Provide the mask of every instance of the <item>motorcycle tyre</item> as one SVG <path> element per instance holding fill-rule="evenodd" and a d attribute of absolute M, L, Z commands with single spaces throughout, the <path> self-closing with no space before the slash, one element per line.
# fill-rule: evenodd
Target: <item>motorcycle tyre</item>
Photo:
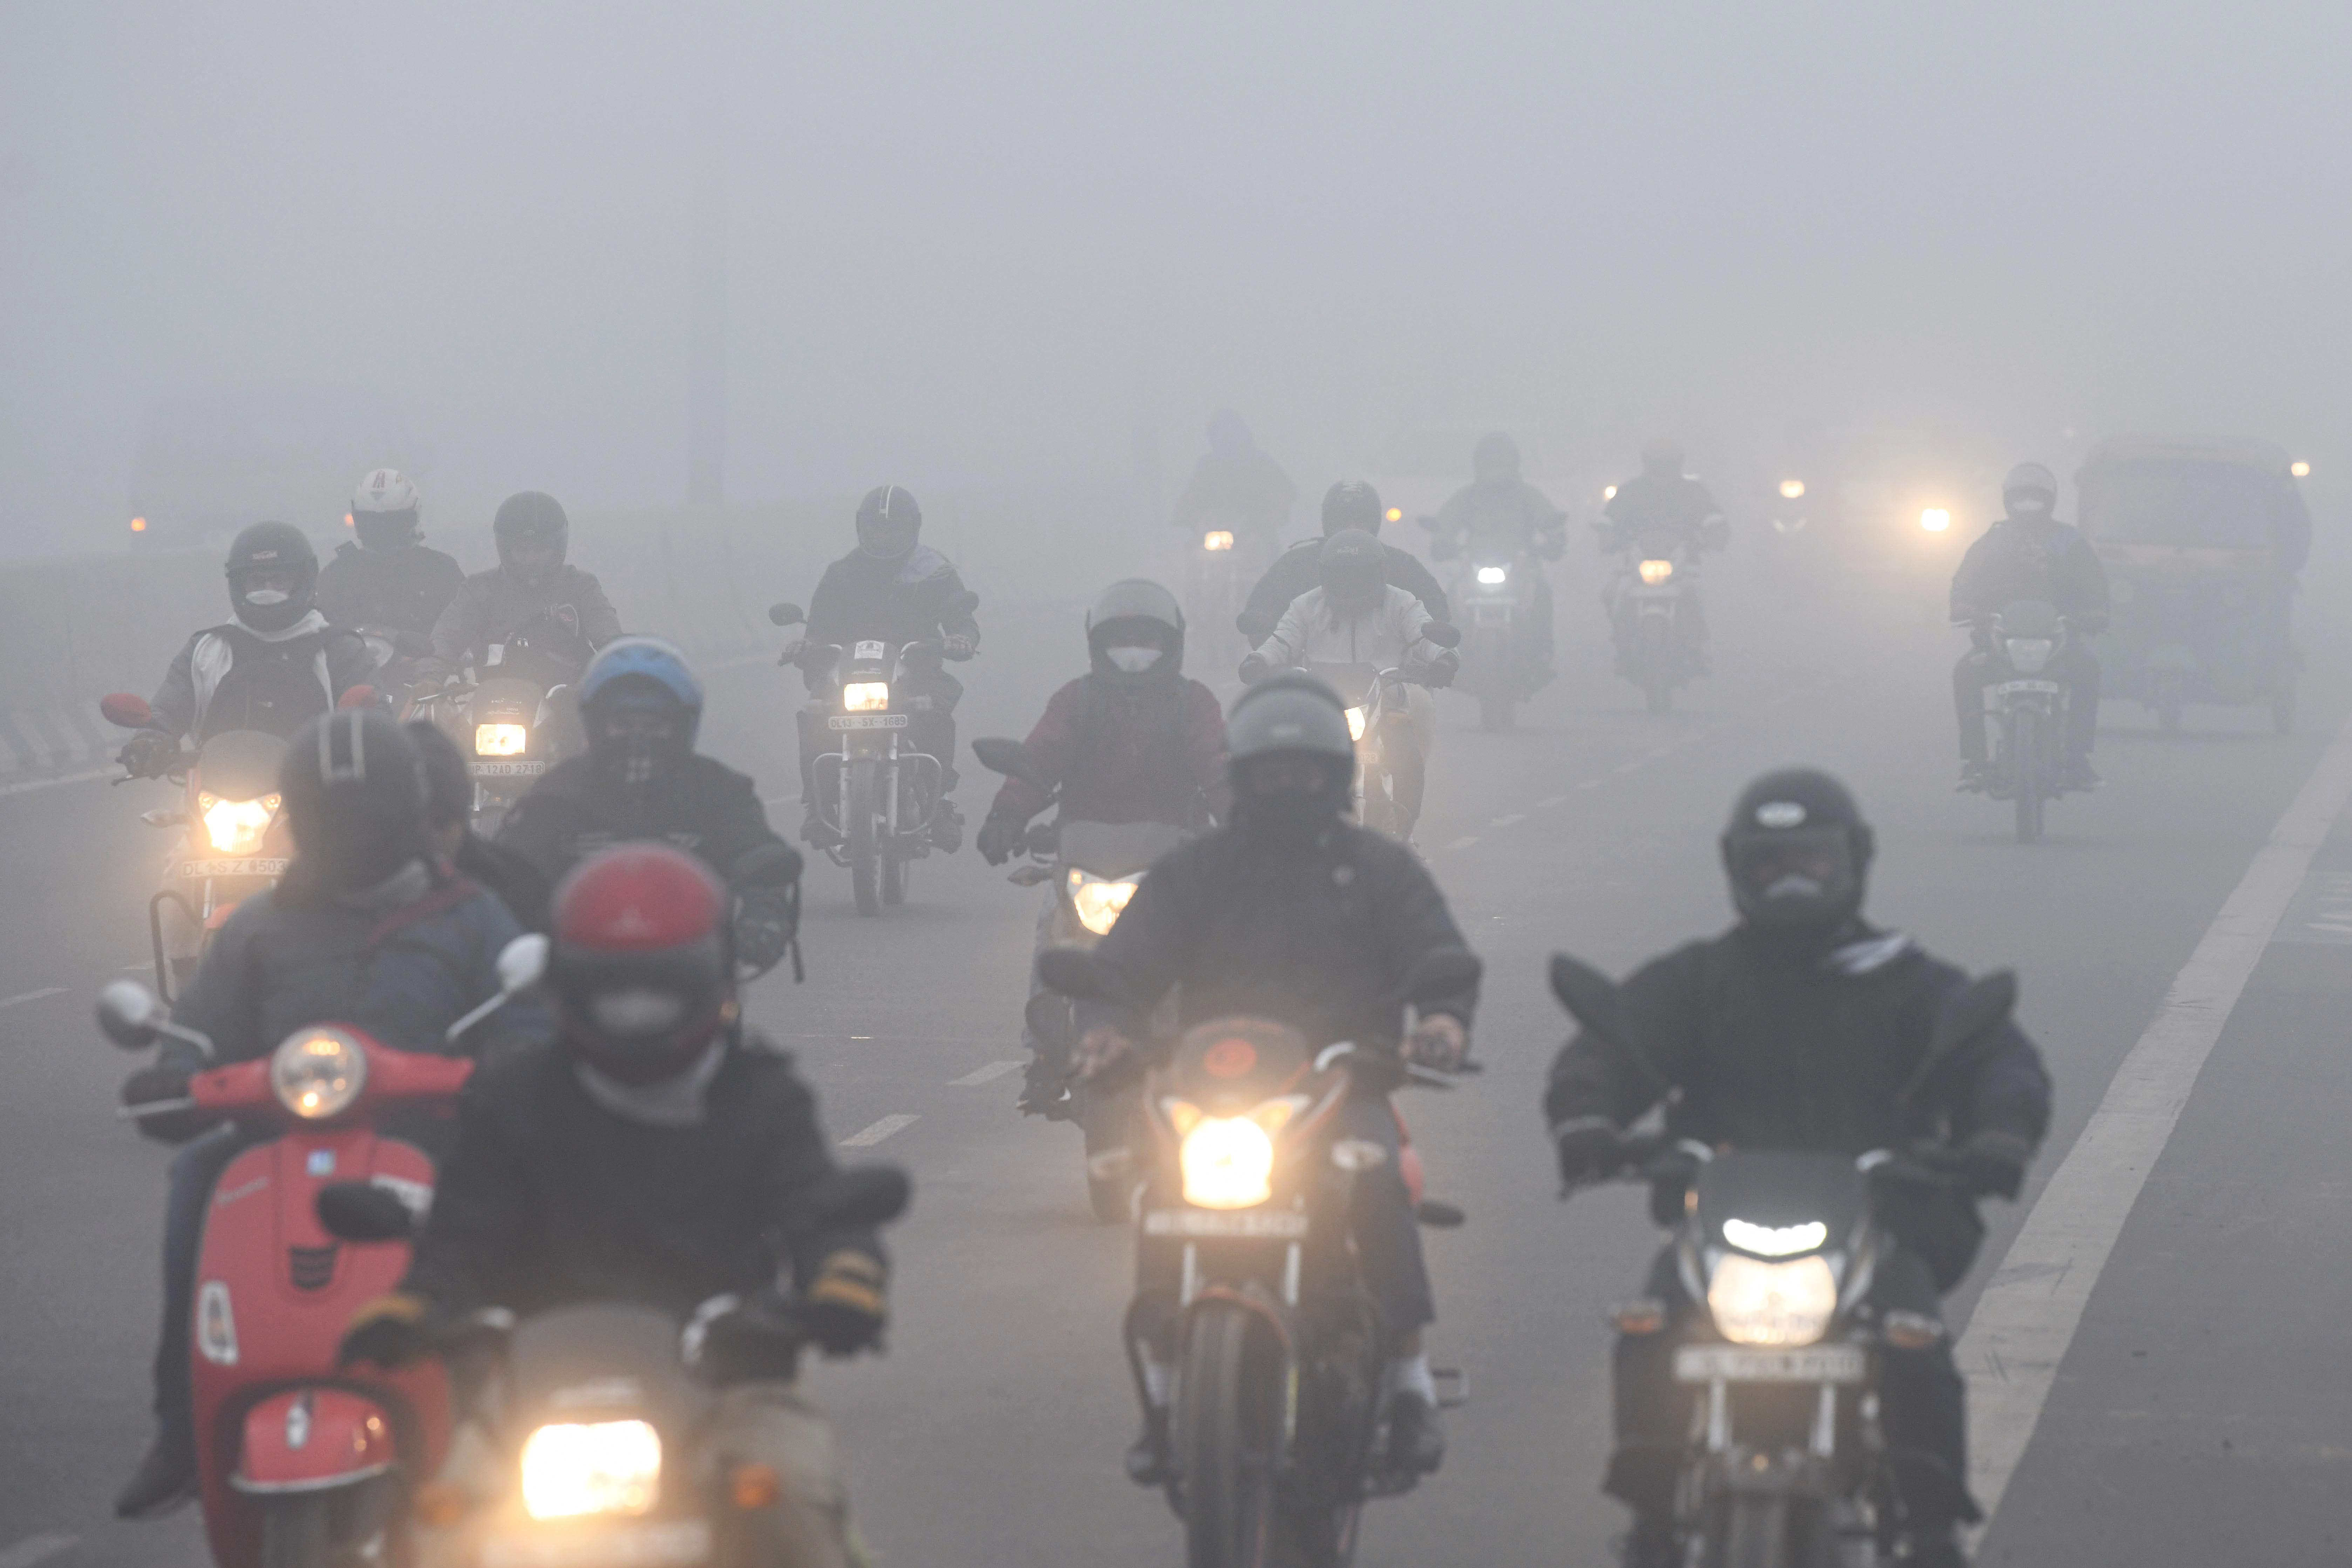
<path fill-rule="evenodd" d="M 1193 1313 L 1186 1334 L 1176 1407 L 1175 1453 L 1183 1481 L 1187 1568 L 1279 1568 L 1275 1552 L 1279 1512 L 1274 1479 L 1275 1446 L 1279 1422 L 1271 1377 L 1253 1377 L 1255 1361 L 1267 1351 L 1252 1312 L 1232 1302 L 1211 1302 Z"/>
<path fill-rule="evenodd" d="M 858 915 L 868 917 L 879 915 L 882 908 L 881 878 L 882 850 L 877 839 L 877 761 L 861 758 L 848 763 L 843 783 L 842 817 L 845 855 L 852 876 L 854 896 Z"/>
<path fill-rule="evenodd" d="M 2042 836 L 2050 764 L 2038 715 L 2021 714 L 2014 724 L 2010 758 L 2014 786 L 2014 821 L 2017 841 L 2022 844 L 2035 844 Z"/>
<path fill-rule="evenodd" d="M 896 906 L 905 904 L 912 867 L 895 846 L 885 852 L 879 872 L 881 901 L 886 905 Z"/>
<path fill-rule="evenodd" d="M 1675 656 L 1673 627 L 1661 620 L 1650 619 L 1642 622 L 1639 655 L 1639 666 L 1647 711 L 1655 716 L 1670 713 L 1673 705 Z"/>
<path fill-rule="evenodd" d="M 1786 1498 L 1769 1495 L 1734 1495 L 1725 1500 L 1722 1515 L 1723 1533 L 1719 1556 L 1709 1556 L 1706 1561 L 1722 1568 L 1811 1568 L 1790 1557 L 1790 1511 Z"/>
<path fill-rule="evenodd" d="M 344 1555 L 332 1543 L 332 1493 L 288 1494 L 271 1499 L 263 1507 L 259 1568 L 339 1568 Z"/>

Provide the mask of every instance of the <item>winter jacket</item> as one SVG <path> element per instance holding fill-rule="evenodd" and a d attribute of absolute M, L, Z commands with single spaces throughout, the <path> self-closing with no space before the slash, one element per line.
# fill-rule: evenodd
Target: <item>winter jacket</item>
<path fill-rule="evenodd" d="M 1503 486 L 1473 482 L 1452 496 L 1438 512 L 1436 537 L 1452 542 L 1456 549 L 1483 559 L 1492 556 L 1514 558 L 1534 550 L 1557 559 L 1565 544 L 1565 515 L 1532 485 L 1516 479 Z"/>
<path fill-rule="evenodd" d="M 1059 786 L 1062 818 L 1113 824 L 1152 821 L 1184 827 L 1198 821 L 1203 798 L 1214 798 L 1223 785 L 1224 726 L 1217 698 L 1205 685 L 1177 674 L 1159 680 L 1113 677 L 1096 673 L 1070 682 L 1056 692 L 1024 745 L 1049 784 Z M 990 811 L 1025 821 L 1049 804 L 1046 797 L 1018 779 L 1007 778 Z"/>
<path fill-rule="evenodd" d="M 406 632 L 428 639 L 466 577 L 454 557 L 417 545 L 388 549 L 369 549 L 349 540 L 339 547 L 320 572 L 317 587 L 318 606 L 332 624 L 355 630 L 364 627 Z"/>
<path fill-rule="evenodd" d="M 1279 623 L 1285 612 L 1298 597 L 1318 587 L 1322 538 L 1297 543 L 1276 559 L 1252 591 L 1236 623 L 1252 643 L 1263 642 Z M 1433 620 L 1451 620 L 1447 597 L 1431 571 L 1417 557 L 1393 545 L 1383 545 L 1387 583 L 1409 591 L 1420 600 Z"/>
<path fill-rule="evenodd" d="M 828 566 L 811 598 L 805 636 L 811 643 L 849 645 L 859 640 L 879 640 L 898 643 L 959 634 L 978 640 L 979 626 L 969 612 L 955 610 L 954 604 L 967 591 L 954 566 L 940 552 L 919 544 L 903 558 L 884 560 L 856 549 Z"/>
<path fill-rule="evenodd" d="M 593 652 L 622 633 L 621 620 L 594 576 L 566 564 L 544 586 L 533 586 L 500 567 L 465 578 L 432 628 L 436 673 L 453 673 L 541 618 L 562 628 L 581 645 L 577 662 L 583 669 Z"/>
<path fill-rule="evenodd" d="M 1955 575 L 1950 591 L 1950 619 L 1958 623 L 1994 614 L 2014 601 L 2035 601 L 2050 603 L 2084 632 L 2098 632 L 2107 623 L 2110 609 L 2109 588 L 2103 564 L 2093 547 L 2076 528 L 2053 521 L 2002 519 L 1993 524 L 1967 551 Z"/>
<path fill-rule="evenodd" d="M 1336 610 L 1319 586 L 1294 600 L 1271 634 L 1256 648 L 1255 653 L 1275 666 L 1302 666 L 1319 664 L 1372 664 L 1385 668 L 1433 661 L 1446 652 L 1422 635 L 1433 618 L 1420 600 L 1408 590 L 1391 585 L 1378 607 L 1359 613 Z"/>
<path fill-rule="evenodd" d="M 1213 517 L 1261 533 L 1280 533 L 1298 493 L 1293 482 L 1272 457 L 1254 446 L 1238 452 L 1203 454 L 1171 509 L 1171 524 L 1191 529 Z"/>
<path fill-rule="evenodd" d="M 553 884 L 587 856 L 621 842 L 660 841 L 701 858 L 716 874 L 734 886 L 740 880 L 738 865 L 753 850 L 771 848 L 786 858 L 764 857 L 770 867 L 759 879 L 762 885 L 790 883 L 799 877 L 801 857 L 770 826 L 753 780 L 699 753 L 676 759 L 644 787 L 632 788 L 614 777 L 592 754 L 571 758 L 550 769 L 510 810 L 497 836 L 496 845 L 525 854 Z"/>
<path fill-rule="evenodd" d="M 308 720 L 330 711 L 349 687 L 368 683 L 375 665 L 364 642 L 352 631 L 331 627 L 323 615 L 315 611 L 284 632 L 263 633 L 235 621 L 196 633 L 175 657 L 152 702 L 152 728 L 200 746 L 213 736 L 230 730 L 252 729 L 289 737 Z"/>
<path fill-rule="evenodd" d="M 1664 476 L 1643 474 L 1625 482 L 1605 506 L 1605 542 L 1611 549 L 1635 545 L 1664 554 L 1677 549 L 1696 549 L 1704 543 L 1707 525 L 1722 518 L 1719 507 L 1704 483 L 1685 476 Z"/>

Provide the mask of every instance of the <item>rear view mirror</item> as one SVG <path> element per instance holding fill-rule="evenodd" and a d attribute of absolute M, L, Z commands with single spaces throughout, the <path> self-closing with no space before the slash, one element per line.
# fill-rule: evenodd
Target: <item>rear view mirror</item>
<path fill-rule="evenodd" d="M 1483 962 L 1464 946 L 1435 949 L 1415 961 L 1405 977 L 1405 999 L 1416 1004 L 1437 1001 L 1454 996 L 1476 985 L 1483 973 Z"/>
<path fill-rule="evenodd" d="M 993 771 L 1017 779 L 1044 794 L 1054 794 L 1053 787 L 1046 782 L 1023 743 L 1006 737 L 979 737 L 972 742 L 973 753 L 982 765 Z"/>
<path fill-rule="evenodd" d="M 496 964 L 501 992 L 512 996 L 536 984 L 545 976 L 550 952 L 550 938 L 543 934 L 527 933 L 514 938 L 500 950 Z"/>
<path fill-rule="evenodd" d="M 1423 626 L 1421 636 L 1440 648 L 1452 649 L 1459 646 L 1462 640 L 1461 629 L 1448 622 L 1433 621 Z"/>
<path fill-rule="evenodd" d="M 368 684 L 360 684 L 346 689 L 337 703 L 337 708 L 343 710 L 360 709 L 374 706 L 377 695 L 374 687 Z"/>
<path fill-rule="evenodd" d="M 161 1034 L 164 1010 L 152 993 L 135 981 L 119 978 L 103 987 L 95 1008 L 100 1028 L 109 1040 L 126 1050 L 140 1050 L 152 1044 Z"/>
<path fill-rule="evenodd" d="M 768 612 L 768 617 L 772 624 L 782 627 L 804 623 L 805 612 L 796 604 L 787 601 L 772 605 Z"/>
<path fill-rule="evenodd" d="M 1075 999 L 1097 999 L 1107 995 L 1108 976 L 1104 967 L 1091 952 L 1073 947 L 1060 946 L 1046 949 L 1037 959 L 1036 970 L 1039 980 L 1049 990 Z"/>
<path fill-rule="evenodd" d="M 147 701 L 132 694 L 116 693 L 103 697 L 99 705 L 101 715 L 112 725 L 125 728 L 142 728 L 150 726 L 153 716 L 152 709 Z"/>
<path fill-rule="evenodd" d="M 417 1218 L 394 1192 L 364 1180 L 328 1183 L 319 1190 L 313 1205 L 321 1227 L 341 1240 L 364 1243 L 405 1239 L 413 1234 Z"/>
<path fill-rule="evenodd" d="M 903 1215 L 911 1198 L 911 1183 L 902 1167 L 878 1165 L 843 1169 L 824 1178 L 810 1194 L 805 1213 L 809 1228 L 867 1228 L 887 1224 Z"/>

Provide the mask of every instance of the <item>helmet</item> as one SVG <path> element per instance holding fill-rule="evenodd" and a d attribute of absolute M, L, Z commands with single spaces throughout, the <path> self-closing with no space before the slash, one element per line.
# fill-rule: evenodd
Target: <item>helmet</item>
<path fill-rule="evenodd" d="M 1181 671 L 1186 622 L 1175 596 L 1160 583 L 1141 579 L 1128 579 L 1110 584 L 1087 612 L 1086 625 L 1090 659 L 1095 671 L 1113 678 L 1172 676 Z M 1159 657 L 1147 660 L 1133 652 L 1139 649 L 1157 650 Z"/>
<path fill-rule="evenodd" d="M 1329 536 L 1322 546 L 1318 564 L 1318 580 L 1329 601 L 1338 608 L 1360 612 L 1378 605 L 1386 592 L 1386 551 L 1370 533 L 1349 528 Z"/>
<path fill-rule="evenodd" d="M 690 753 L 704 706 L 703 688 L 676 645 L 656 636 L 634 635 L 614 640 L 596 654 L 581 681 L 580 700 L 592 755 L 630 784 L 643 785 L 667 763 Z"/>
<path fill-rule="evenodd" d="M 1685 455 L 1680 443 L 1671 436 L 1656 436 L 1645 443 L 1641 453 L 1641 462 L 1644 474 L 1657 477 L 1679 477 L 1683 471 Z"/>
<path fill-rule="evenodd" d="M 1474 448 L 1473 467 L 1475 478 L 1482 483 L 1497 484 L 1516 483 L 1520 476 L 1521 464 L 1520 453 L 1514 440 L 1507 434 L 1496 432 L 1482 437 Z"/>
<path fill-rule="evenodd" d="M 2054 508 L 2057 497 L 2057 482 L 2053 472 L 2040 463 L 2027 462 L 2014 466 L 2004 479 L 2002 492 L 2004 505 L 2011 515 L 2049 516 Z"/>
<path fill-rule="evenodd" d="M 693 1064 L 737 1018 L 730 899 L 725 888 L 701 862 L 667 844 L 635 841 L 608 849 L 583 862 L 561 883 L 552 896 L 551 943 L 546 982 L 558 1002 L 565 1041 L 590 1067 L 628 1084 L 644 1085 L 674 1076 Z"/>
<path fill-rule="evenodd" d="M 1383 509 L 1378 491 L 1367 481 L 1344 480 L 1334 484 L 1326 493 L 1321 508 L 1322 530 L 1327 537 L 1343 529 L 1354 529 L 1377 536 L 1383 519 Z"/>
<path fill-rule="evenodd" d="M 541 492 L 520 492 L 500 504 L 493 521 L 494 538 L 501 568 L 528 584 L 540 585 L 551 581 L 564 562 L 568 539 L 568 519 L 561 505 L 552 497 Z"/>
<path fill-rule="evenodd" d="M 270 632 L 286 630 L 303 619 L 313 608 L 319 562 L 310 542 L 299 529 L 286 522 L 268 521 L 249 525 L 234 538 L 225 567 L 233 611 L 237 620 L 255 632 Z"/>
<path fill-rule="evenodd" d="M 1783 938 L 1822 941 L 1835 935 L 1860 909 L 1875 839 L 1850 793 L 1836 779 L 1815 768 L 1789 768 L 1759 776 L 1738 797 L 1720 844 L 1736 906 L 1749 927 Z"/>
<path fill-rule="evenodd" d="M 1223 408 L 1212 415 L 1207 427 L 1207 440 L 1212 450 L 1223 455 L 1232 456 L 1252 450 L 1255 444 L 1253 435 L 1236 412 Z"/>
<path fill-rule="evenodd" d="M 442 829 L 468 818 L 472 806 L 474 785 L 466 758 L 447 733 L 431 720 L 418 719 L 408 722 L 404 727 L 418 755 L 425 783 L 425 822 L 428 828 Z"/>
<path fill-rule="evenodd" d="M 422 537 L 417 524 L 421 500 L 414 484 L 394 468 L 377 468 L 361 478 L 351 501 L 351 518 L 360 544 L 365 549 L 390 549 L 414 544 Z"/>
<path fill-rule="evenodd" d="M 867 492 L 856 512 L 856 526 L 861 552 L 874 559 L 895 561 L 909 554 L 919 539 L 922 518 L 916 500 L 905 488 L 890 484 Z"/>
<path fill-rule="evenodd" d="M 416 747 L 400 723 L 378 707 L 337 710 L 308 722 L 289 739 L 278 786 L 299 859 L 313 884 L 341 892 L 367 888 L 383 881 L 425 853 L 424 821 L 428 782 Z"/>
<path fill-rule="evenodd" d="M 1347 803 L 1354 779 L 1356 754 L 1344 705 L 1327 685 L 1303 673 L 1283 673 L 1244 692 L 1231 709 L 1227 727 L 1228 766 L 1236 826 L 1255 834 L 1311 838 L 1337 818 Z"/>

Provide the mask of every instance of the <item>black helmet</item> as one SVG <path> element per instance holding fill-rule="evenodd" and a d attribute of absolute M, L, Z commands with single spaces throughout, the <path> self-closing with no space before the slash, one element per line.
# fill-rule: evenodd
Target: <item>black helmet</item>
<path fill-rule="evenodd" d="M 1370 534 L 1349 528 L 1330 535 L 1322 545 L 1318 564 L 1318 580 L 1332 606 L 1344 611 L 1360 612 L 1373 608 L 1381 601 L 1387 588 L 1385 550 Z"/>
<path fill-rule="evenodd" d="M 494 538 L 501 568 L 528 584 L 536 586 L 550 582 L 564 563 L 568 543 L 568 519 L 559 502 L 541 492 L 522 492 L 508 497 L 499 507 L 493 521 Z"/>
<path fill-rule="evenodd" d="M 1507 433 L 1496 432 L 1480 438 L 1473 451 L 1473 476 L 1479 482 L 1488 484 L 1509 484 L 1517 482 L 1521 470 L 1521 456 L 1516 443 Z"/>
<path fill-rule="evenodd" d="M 1671 436 L 1656 436 L 1644 444 L 1641 453 L 1641 462 L 1644 474 L 1655 477 L 1678 478 L 1682 475 L 1685 459 L 1685 454 L 1679 443 Z"/>
<path fill-rule="evenodd" d="M 256 632 L 272 632 L 285 630 L 303 619 L 313 608 L 320 565 L 310 542 L 299 529 L 285 522 L 267 521 L 249 525 L 234 538 L 225 567 L 233 612 L 241 622 Z"/>
<path fill-rule="evenodd" d="M 1175 596 L 1160 583 L 1141 579 L 1128 579 L 1110 584 L 1087 612 L 1086 626 L 1091 665 L 1096 672 L 1115 680 L 1167 678 L 1181 672 L 1186 622 Z M 1160 656 L 1148 662 L 1125 656 L 1128 649 L 1157 648 Z M 1114 648 L 1123 656 L 1112 657 Z"/>
<path fill-rule="evenodd" d="M 2053 511 L 2057 497 L 2057 482 L 2052 471 L 2039 463 L 2026 462 L 2015 465 L 2004 479 L 2002 492 L 2004 506 L 2011 516 L 2027 515 L 2046 517 Z"/>
<path fill-rule="evenodd" d="M 912 495 L 901 486 L 887 485 L 870 490 L 861 501 L 855 520 L 861 552 L 878 560 L 898 560 L 909 554 L 918 541 L 922 521 L 921 512 Z"/>
<path fill-rule="evenodd" d="M 604 850 L 572 871 L 553 892 L 548 987 L 558 1001 L 565 1044 L 589 1065 L 628 1084 L 644 1085 L 675 1076 L 697 1064 L 737 1018 L 730 902 L 726 890 L 701 861 L 665 843 L 632 842 Z"/>
<path fill-rule="evenodd" d="M 448 734 L 431 720 L 416 718 L 404 727 L 417 752 L 425 780 L 426 797 L 423 818 L 429 829 L 445 829 L 469 817 L 475 787 L 465 758 Z"/>
<path fill-rule="evenodd" d="M 1378 492 L 1368 481 L 1344 480 L 1335 483 L 1327 492 L 1321 506 L 1321 528 L 1326 538 L 1344 529 L 1354 529 L 1377 536 L 1383 519 L 1383 507 Z"/>
<path fill-rule="evenodd" d="M 1247 831 L 1314 836 L 1346 808 L 1353 782 L 1357 757 L 1343 702 L 1325 684 L 1304 673 L 1285 671 L 1244 691 L 1234 705 L 1227 724 L 1228 767 L 1236 824 Z"/>
<path fill-rule="evenodd" d="M 1815 768 L 1790 768 L 1766 774 L 1750 784 L 1738 799 L 1720 842 L 1736 906 L 1749 927 L 1782 938 L 1822 940 L 1834 936 L 1860 910 L 1875 840 L 1851 794 L 1836 779 Z"/>
<path fill-rule="evenodd" d="M 424 822 L 429 784 L 415 746 L 399 722 L 383 709 L 372 706 L 334 711 L 306 723 L 289 740 L 280 776 L 280 791 L 308 886 L 346 892 L 379 883 L 425 852 Z"/>

